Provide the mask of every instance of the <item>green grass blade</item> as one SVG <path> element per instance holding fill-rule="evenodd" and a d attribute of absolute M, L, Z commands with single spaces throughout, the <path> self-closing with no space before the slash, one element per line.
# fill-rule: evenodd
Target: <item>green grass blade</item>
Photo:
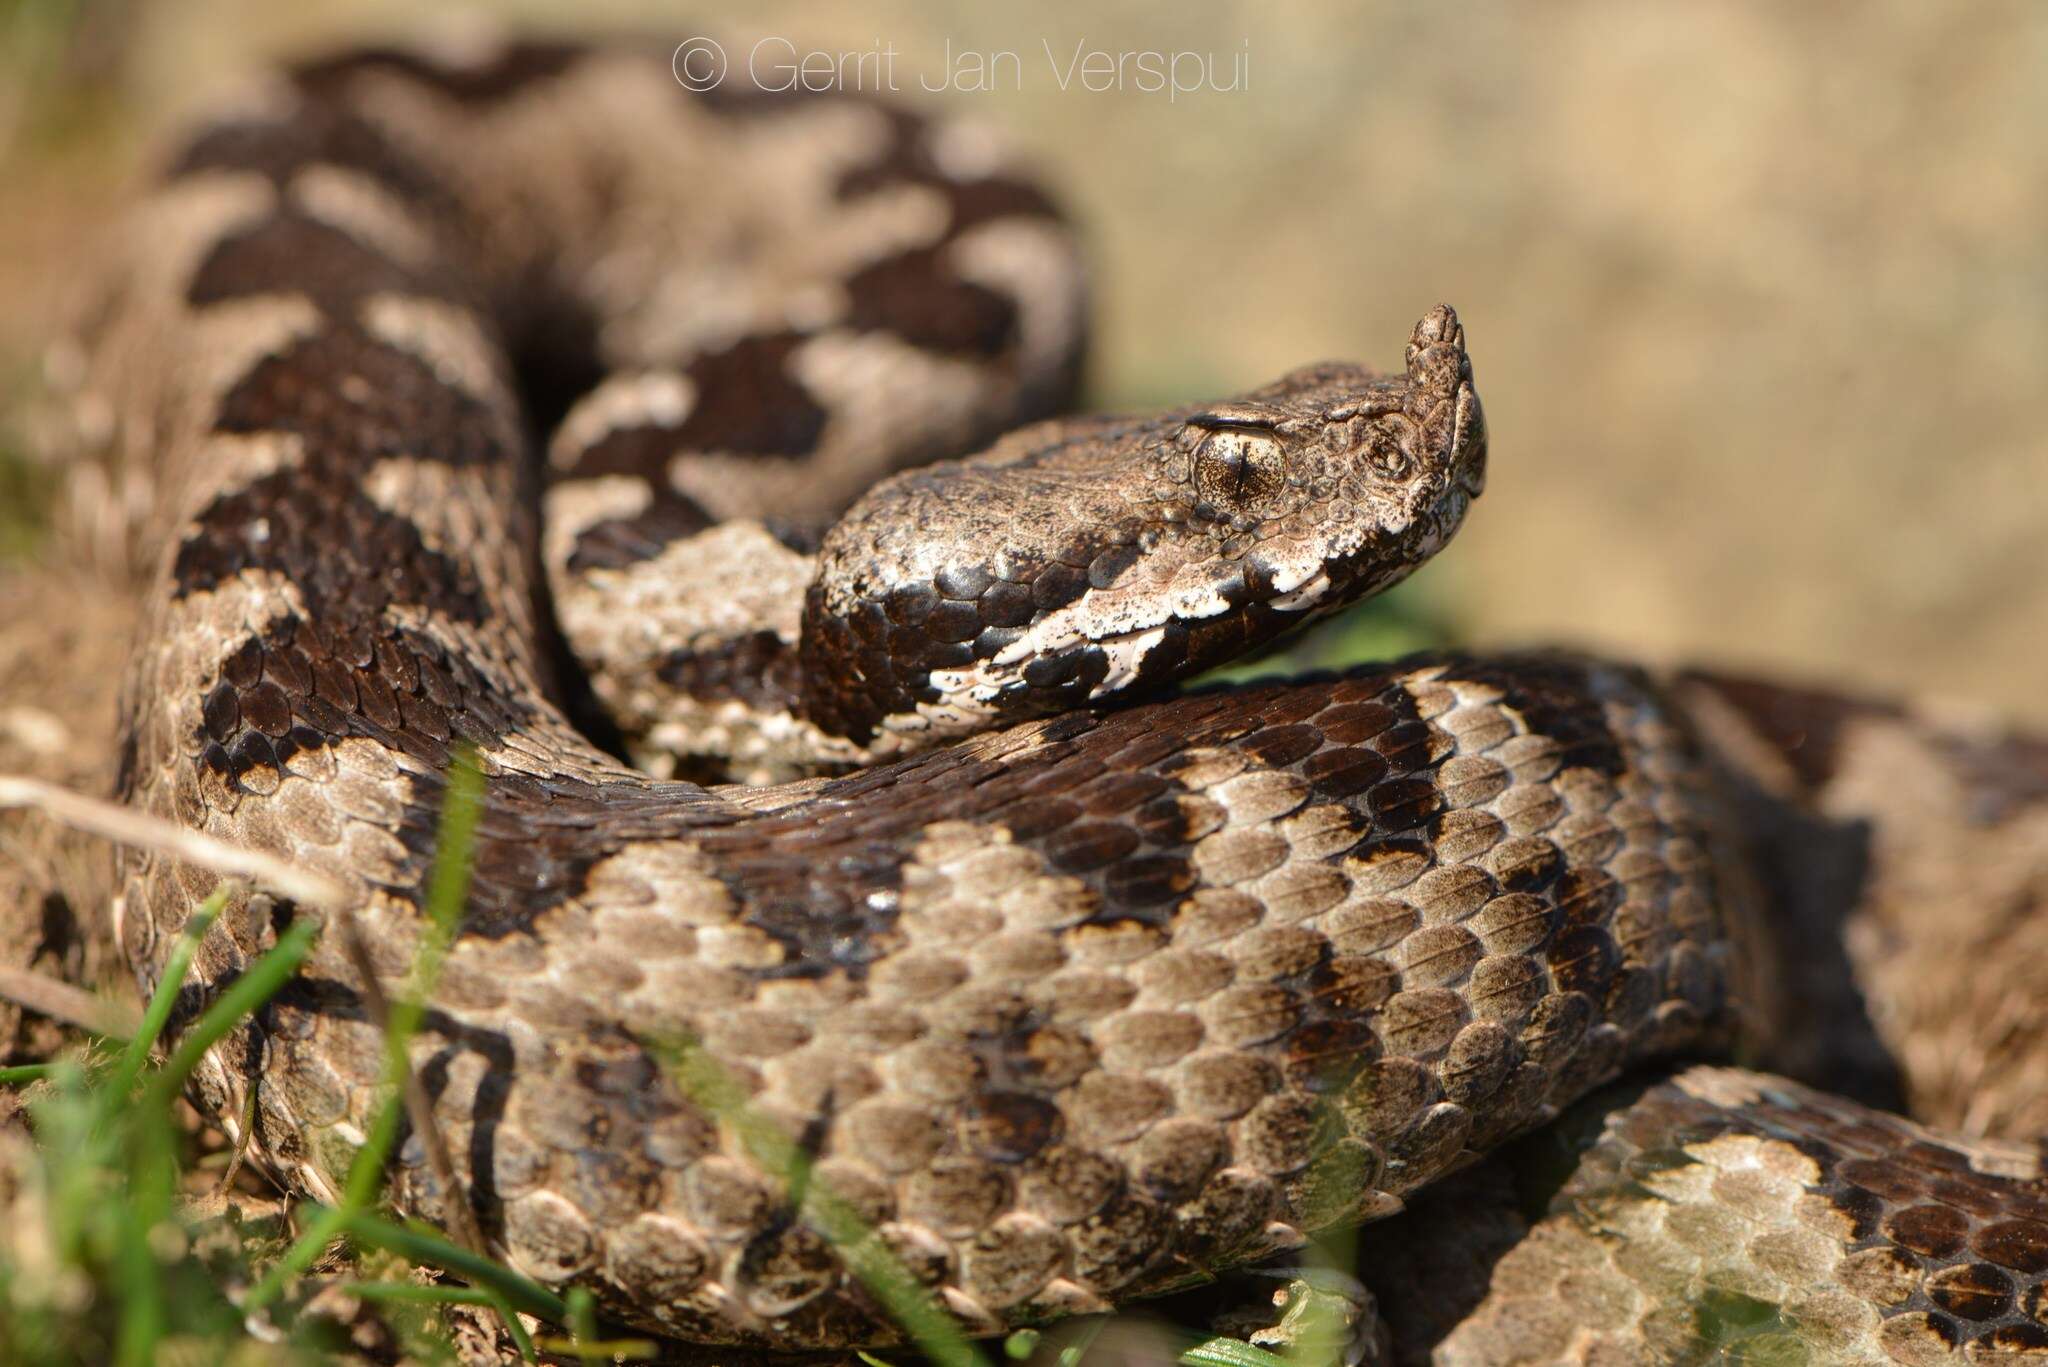
<path fill-rule="evenodd" d="M 343 1222 L 345 1231 L 359 1243 L 394 1254 L 415 1263 L 436 1267 L 501 1294 L 512 1307 L 559 1324 L 567 1321 L 568 1309 L 565 1300 L 500 1263 L 473 1253 L 444 1238 L 414 1226 L 400 1226 L 363 1212 L 348 1213 Z M 327 1208 L 315 1207 L 324 1214 Z"/>
<path fill-rule="evenodd" d="M 775 1123 L 752 1107 L 743 1088 L 717 1062 L 693 1043 L 658 1043 L 646 1045 L 665 1064 L 683 1096 L 736 1134 L 752 1159 L 777 1180 L 844 1263 L 927 1357 L 941 1367 L 988 1367 L 987 1360 L 966 1338 L 957 1322 L 866 1225 L 855 1208 L 815 1178 L 810 1156 Z"/>
<path fill-rule="evenodd" d="M 212 1003 L 182 1038 L 166 1064 L 149 1079 L 140 1103 L 126 1119 L 138 1135 L 156 1127 L 169 1127 L 169 1107 L 206 1053 L 294 977 L 322 927 L 310 918 L 302 918 L 286 929 L 272 948 L 257 959 Z M 119 1107 L 125 1104 L 124 1094 L 102 1089 L 101 1104 Z M 137 1043 L 151 1037 L 147 1030 L 138 1032 Z M 143 1334 L 139 1319 L 134 1334 Z M 136 1274 L 140 1276 L 140 1259 L 136 1258 Z M 141 1218 L 132 1211 L 129 1219 Z M 153 1263 L 149 1275 L 155 1277 Z"/>
<path fill-rule="evenodd" d="M 449 772 L 437 837 L 437 855 L 428 890 L 427 911 L 430 920 L 440 931 L 442 953 L 455 934 L 465 911 L 474 855 L 475 834 L 482 812 L 485 780 L 471 747 L 459 747 Z"/>
<path fill-rule="evenodd" d="M 585 1367 L 603 1367 L 589 1345 L 597 1341 L 597 1337 L 593 1299 L 586 1288 L 574 1287 L 567 1293 L 568 1323 L 574 1342 L 573 1350 Z"/>
<path fill-rule="evenodd" d="M 523 1362 L 532 1363 L 538 1359 L 534 1343 L 524 1328 L 513 1308 L 502 1294 L 488 1287 L 480 1288 L 513 1342 Z"/>
<path fill-rule="evenodd" d="M 90 1213 L 102 1203 L 107 1171 L 113 1161 L 106 1151 L 112 1142 L 98 1118 L 102 1104 L 90 1085 L 86 1070 L 76 1057 L 65 1056 L 48 1066 L 53 1092 L 40 1099 L 32 1111 L 39 1148 L 57 1160 L 48 1164 L 50 1238 L 60 1265 L 77 1266 L 85 1261 L 85 1230 Z"/>
<path fill-rule="evenodd" d="M 222 884 L 194 911 L 165 961 L 162 974 L 135 1034 L 121 1053 L 107 1089 L 116 1104 L 124 1104 L 148 1062 L 150 1054 L 166 1025 L 197 949 L 232 894 L 232 885 Z"/>
<path fill-rule="evenodd" d="M 1240 1340 L 1216 1336 L 1178 1354 L 1176 1361 L 1186 1367 L 1295 1367 L 1288 1359 Z"/>
<path fill-rule="evenodd" d="M 535 1341 L 536 1348 L 552 1355 L 576 1356 L 584 1363 L 601 1367 L 617 1360 L 634 1361 L 654 1360 L 660 1348 L 650 1339 L 622 1339 L 610 1340 L 577 1338 L 565 1339 L 544 1337 Z"/>
<path fill-rule="evenodd" d="M 391 1001 L 385 1025 L 382 1086 L 385 1094 L 363 1143 L 351 1160 L 339 1206 L 323 1209 L 243 1299 L 243 1310 L 253 1314 L 277 1300 L 291 1279 L 308 1269 L 327 1246 L 349 1228 L 352 1217 L 371 1208 L 380 1194 L 385 1168 L 402 1119 L 402 1083 L 409 1065 L 410 1042 L 422 1022 L 443 961 L 459 927 L 467 899 L 476 827 L 482 808 L 483 777 L 469 748 L 459 749 L 451 767 L 438 824 L 435 865 L 429 879 L 426 926 L 422 929 L 406 989 Z"/>
<path fill-rule="evenodd" d="M 605 1363 L 621 1359 L 634 1361 L 654 1358 L 658 1350 L 651 1341 L 638 1339 L 604 1340 L 597 1336 L 594 1299 L 586 1288 L 576 1287 L 567 1292 L 566 1301 L 571 1338 L 564 1340 L 545 1338 L 539 1340 L 537 1346 L 550 1353 L 575 1356 L 584 1367 L 604 1367 Z"/>
<path fill-rule="evenodd" d="M 438 825 L 435 864 L 430 878 L 426 906 L 427 924 L 422 931 L 406 988 L 392 1000 L 385 1028 L 384 1086 L 389 1091 L 364 1143 L 351 1162 L 342 1205 L 349 1210 L 365 1210 L 375 1203 L 403 1114 L 400 1092 L 409 1064 L 410 1043 L 422 1023 L 442 967 L 464 915 L 472 869 L 476 827 L 482 811 L 483 776 L 470 749 L 459 750 L 450 769 Z"/>
<path fill-rule="evenodd" d="M 266 1308 L 283 1293 L 291 1279 L 307 1270 L 324 1250 L 344 1233 L 347 1218 L 342 1211 L 326 1207 L 315 1207 L 313 1217 L 306 1232 L 293 1241 L 264 1275 L 242 1298 L 241 1307 L 245 1315 L 254 1315 Z"/>
<path fill-rule="evenodd" d="M 302 918 L 286 929 L 272 948 L 256 960 L 214 1001 L 182 1038 L 169 1060 L 152 1079 L 144 1097 L 149 1105 L 166 1106 L 182 1089 L 189 1075 L 209 1050 L 275 994 L 297 972 L 322 926 L 311 918 Z"/>
<path fill-rule="evenodd" d="M 166 1322 L 163 1279 L 156 1249 L 157 1231 L 171 1226 L 177 1176 L 173 1133 L 168 1115 L 154 1108 L 141 1108 L 132 1113 L 128 1202 L 117 1215 L 120 1231 L 120 1254 L 115 1274 L 121 1291 L 116 1360 L 123 1367 L 148 1367 L 156 1361 Z"/>
<path fill-rule="evenodd" d="M 344 1294 L 366 1300 L 386 1302 L 493 1306 L 498 1300 L 488 1290 L 462 1285 L 425 1285 L 401 1282 L 344 1282 L 334 1289 Z"/>
<path fill-rule="evenodd" d="M 31 1064 L 0 1068 L 0 1085 L 25 1085 L 51 1077 L 55 1067 L 50 1064 Z"/>

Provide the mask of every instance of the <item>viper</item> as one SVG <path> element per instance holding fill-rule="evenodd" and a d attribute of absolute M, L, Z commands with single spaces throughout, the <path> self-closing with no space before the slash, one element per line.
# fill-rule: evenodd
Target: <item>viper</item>
<path fill-rule="evenodd" d="M 1704 1360 L 1721 1351 L 1882 1362 L 2048 1350 L 2048 1193 L 2036 1149 L 1981 1137 L 2040 1130 L 2039 996 L 2018 992 L 2048 873 L 2048 761 L 2040 744 L 1829 694 L 1554 654 L 1425 656 L 1294 681 L 1188 688 L 1191 679 L 1401 579 L 1449 540 L 1484 487 L 1488 441 L 1462 322 L 1430 308 L 1392 370 L 1320 363 L 1236 395 L 1148 415 L 1063 417 L 1080 370 L 1086 292 L 1073 230 L 995 136 L 855 98 L 680 88 L 661 55 L 532 43 L 463 52 L 359 51 L 285 73 L 187 140 L 118 231 L 75 381 L 99 453 L 139 490 L 136 534 L 156 564 L 122 710 L 120 793 L 153 815 L 311 868 L 343 886 L 376 986 L 334 936 L 194 1074 L 198 1102 L 289 1188 L 332 1199 L 383 1100 L 380 1001 L 413 960 L 451 766 L 471 754 L 484 785 L 468 904 L 411 1055 L 451 1166 L 414 1135 L 397 1155 L 391 1197 L 426 1218 L 474 1225 L 493 1253 L 548 1285 L 589 1287 L 608 1314 L 682 1339 L 776 1352 L 889 1344 L 903 1332 L 736 1126 L 686 1095 L 670 1064 L 686 1040 L 935 1301 L 975 1334 L 1108 1308 L 1299 1247 L 1320 1230 L 1395 1216 L 1409 1226 L 1380 1291 L 1388 1352 L 1460 1362 Z M 125 857 L 117 939 L 146 988 L 214 876 L 162 853 Z M 242 893 L 200 945 L 178 1019 L 191 1016 L 311 908 Z M 1528 1148 L 1543 1125 L 1563 1163 L 1521 1185 L 1520 1234 L 1480 1256 L 1476 1220 L 1417 1218 Z M 1970 1128 L 1940 1133 L 1866 1103 L 1888 1100 Z M 1805 1080 L 1696 1062 L 1769 1061 Z"/>

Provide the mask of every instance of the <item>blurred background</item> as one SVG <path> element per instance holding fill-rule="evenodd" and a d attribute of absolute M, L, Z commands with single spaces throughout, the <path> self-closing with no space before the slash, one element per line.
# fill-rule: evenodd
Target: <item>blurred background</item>
<path fill-rule="evenodd" d="M 487 13 L 550 31 L 783 36 L 819 49 L 893 45 L 904 98 L 981 116 L 1035 149 L 1093 244 L 1099 327 L 1088 398 L 1096 406 L 1148 404 L 1230 391 L 1323 355 L 1395 365 L 1414 318 L 1442 299 L 1464 316 L 1493 436 L 1492 483 L 1457 546 L 1386 606 L 1311 649 L 1324 658 L 1442 640 L 1489 646 L 1546 640 L 1988 704 L 2005 715 L 2048 724 L 2048 252 L 2048 8 L 2026 0 L 1947 7 L 1912 0 L 1659 6 L 1617 2 L 1329 5 L 1193 1 L 1163 7 L 1062 3 L 1002 7 L 869 1 L 752 5 L 740 30 L 727 10 L 674 4 L 506 4 Z M 29 453 L 36 364 L 94 234 L 179 114 L 282 55 L 418 28 L 416 4 L 186 0 L 180 4 L 16 2 L 0 17 L 0 612 L 49 546 L 37 513 L 53 483 Z M 1075 48 L 1213 54 L 1222 91 L 1089 93 L 1056 80 Z M 1015 51 L 1021 76 L 992 91 L 921 92 L 945 74 L 952 52 Z"/>

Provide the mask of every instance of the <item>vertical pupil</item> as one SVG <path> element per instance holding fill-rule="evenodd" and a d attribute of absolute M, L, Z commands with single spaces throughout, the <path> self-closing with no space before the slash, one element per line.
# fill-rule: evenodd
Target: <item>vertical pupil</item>
<path fill-rule="evenodd" d="M 1258 437 L 1236 432 L 1218 432 L 1208 438 L 1203 451 L 1203 476 L 1216 495 L 1235 500 L 1257 492 L 1260 480 Z"/>
<path fill-rule="evenodd" d="M 1229 438 L 1223 442 L 1219 458 L 1223 470 L 1234 493 L 1242 488 L 1246 471 L 1246 459 L 1241 439 Z"/>

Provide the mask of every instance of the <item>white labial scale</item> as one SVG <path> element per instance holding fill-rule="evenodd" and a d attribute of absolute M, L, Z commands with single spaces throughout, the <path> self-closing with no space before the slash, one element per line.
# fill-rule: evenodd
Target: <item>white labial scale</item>
<path fill-rule="evenodd" d="M 1068 649 L 1093 645 L 1105 652 L 1110 668 L 1090 696 L 1100 698 L 1130 685 L 1138 676 L 1148 655 L 1163 641 L 1169 621 L 1197 621 L 1229 611 L 1230 601 L 1205 571 L 1195 581 L 1162 597 L 1151 584 L 1089 591 L 1069 607 L 1050 614 L 991 659 L 960 669 L 934 671 L 930 681 L 946 700 L 940 704 L 920 704 L 916 714 L 893 715 L 883 725 L 893 731 L 948 730 L 992 716 L 989 704 L 1001 690 L 1019 681 L 1027 662 Z M 1278 582 L 1298 589 L 1272 605 L 1283 611 L 1308 611 L 1326 595 L 1330 581 L 1316 568 L 1285 571 Z"/>
<path fill-rule="evenodd" d="M 1145 659 L 1165 636 L 1164 626 L 1105 642 L 1103 646 L 1109 665 L 1107 674 L 1091 695 L 1099 697 L 1129 686 L 1138 676 Z"/>
<path fill-rule="evenodd" d="M 1279 611 L 1292 612 L 1308 610 L 1318 604 L 1333 586 L 1326 575 L 1319 573 L 1303 582 L 1300 586 L 1273 599 L 1269 605 Z"/>

